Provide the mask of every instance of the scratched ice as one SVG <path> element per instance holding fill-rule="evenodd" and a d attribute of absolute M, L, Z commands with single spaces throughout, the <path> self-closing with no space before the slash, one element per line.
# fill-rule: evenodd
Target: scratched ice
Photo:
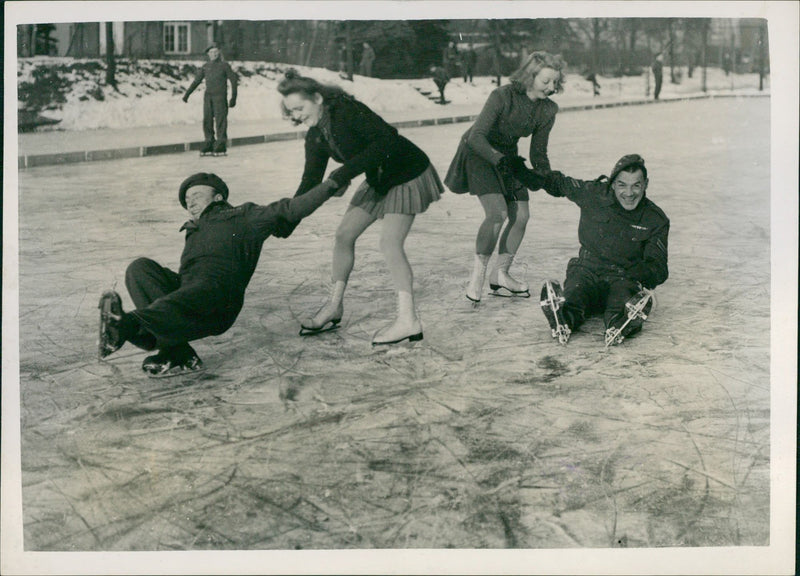
<path fill-rule="evenodd" d="M 268 202 L 294 193 L 302 171 L 302 141 L 239 147 L 226 158 L 200 160 L 195 153 L 29 170 L 20 173 L 20 307 L 23 493 L 25 545 L 28 550 L 131 550 L 361 548 L 524 548 L 766 545 L 769 541 L 770 457 L 770 276 L 769 99 L 746 97 L 560 114 L 549 145 L 552 167 L 586 180 L 608 172 L 617 158 L 633 151 L 645 156 L 650 172 L 649 194 L 671 218 L 670 279 L 656 290 L 657 303 L 639 336 L 606 351 L 600 321 L 590 320 L 564 347 L 554 342 L 536 301 L 486 297 L 476 310 L 463 297 L 482 211 L 476 198 L 449 193 L 416 220 L 407 243 L 425 337 L 420 343 L 376 352 L 369 338 L 395 314 L 392 285 L 379 250 L 379 223 L 359 240 L 341 329 L 314 339 L 297 337 L 300 317 L 319 306 L 329 290 L 330 258 L 335 229 L 355 186 L 308 218 L 289 239 L 268 239 L 241 315 L 230 332 L 195 345 L 210 370 L 197 379 L 153 382 L 138 369 L 144 353 L 128 345 L 101 364 L 96 359 L 97 300 L 104 289 L 116 287 L 130 309 L 123 276 L 128 261 L 143 254 L 176 268 L 182 243 L 176 185 L 195 170 L 215 171 L 231 185 L 231 202 Z M 546 278 L 562 279 L 568 260 L 577 253 L 577 207 L 538 192 L 532 194 L 531 221 L 515 265 L 516 275 L 537 287 Z M 402 130 L 428 153 L 443 176 L 465 124 Z"/>

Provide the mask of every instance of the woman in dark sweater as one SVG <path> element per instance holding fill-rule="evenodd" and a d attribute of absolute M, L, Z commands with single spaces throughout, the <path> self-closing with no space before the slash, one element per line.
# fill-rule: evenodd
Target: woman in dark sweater
<path fill-rule="evenodd" d="M 486 214 L 477 234 L 474 267 L 466 295 L 473 303 L 480 302 L 487 264 L 497 244 L 498 248 L 497 263 L 490 276 L 490 287 L 496 295 L 529 297 L 528 285 L 509 276 L 510 266 L 523 238 L 529 217 L 529 192 L 512 174 L 512 164 L 518 156 L 518 140 L 531 136 L 529 155 L 533 170 L 548 171 L 550 167 L 547 151 L 549 137 L 559 106 L 549 99 L 550 95 L 562 91 L 564 63 L 561 57 L 544 52 L 534 52 L 510 78 L 510 84 L 497 88 L 492 92 L 474 124 L 463 136 L 444 182 L 453 192 L 477 195 Z M 507 219 L 502 235 L 500 231 Z"/>
<path fill-rule="evenodd" d="M 380 246 L 397 291 L 398 315 L 395 323 L 375 333 L 372 344 L 377 345 L 422 339 L 422 326 L 415 309 L 413 295 L 413 274 L 404 249 L 404 242 L 416 215 L 425 211 L 430 204 L 439 198 L 444 189 L 438 176 L 425 153 L 404 137 L 365 105 L 335 86 L 328 86 L 290 70 L 278 86 L 285 115 L 297 124 L 302 123 L 309 127 L 305 141 L 305 163 L 303 175 L 296 196 L 319 184 L 343 189 L 356 175 L 365 174 L 366 178 L 356 192 L 336 232 L 332 268 L 332 293 L 328 302 L 313 316 L 301 322 L 301 335 L 317 334 L 337 327 L 343 315 L 343 295 L 354 264 L 355 242 L 362 233 L 378 219 L 383 219 Z M 324 178 L 328 162 L 331 158 L 342 165 Z"/>

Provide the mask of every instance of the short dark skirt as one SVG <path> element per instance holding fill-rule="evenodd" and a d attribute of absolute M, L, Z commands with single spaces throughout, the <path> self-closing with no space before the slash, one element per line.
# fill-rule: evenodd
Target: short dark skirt
<path fill-rule="evenodd" d="M 407 214 L 412 215 L 425 212 L 430 204 L 438 200 L 445 189 L 434 167 L 430 165 L 420 175 L 409 181 L 392 188 L 384 195 L 378 195 L 366 180 L 357 189 L 351 201 L 351 206 L 357 206 L 379 219 L 383 218 L 385 214 Z"/>
<path fill-rule="evenodd" d="M 450 190 L 459 194 L 467 193 L 478 196 L 489 194 L 500 194 L 510 201 L 529 201 L 529 193 L 527 188 L 513 177 L 502 178 L 494 166 L 473 152 L 467 144 L 466 138 L 462 138 L 446 175 L 445 183 Z"/>

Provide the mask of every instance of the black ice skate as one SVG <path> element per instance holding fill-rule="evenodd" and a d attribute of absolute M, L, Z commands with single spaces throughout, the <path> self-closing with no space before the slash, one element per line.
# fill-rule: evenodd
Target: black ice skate
<path fill-rule="evenodd" d="M 610 327 L 605 331 L 605 344 L 606 348 L 611 345 L 618 345 L 627 337 L 640 331 L 644 322 L 647 318 L 653 306 L 653 291 L 647 289 L 643 289 L 628 300 L 625 305 L 626 311 L 625 321 L 618 328 Z"/>
<path fill-rule="evenodd" d="M 200 156 L 202 157 L 215 155 L 213 150 L 214 146 L 213 142 L 206 142 L 203 147 L 200 151 Z"/>
<path fill-rule="evenodd" d="M 216 143 L 213 148 L 213 156 L 218 157 L 227 156 L 227 149 L 225 143 Z"/>
<path fill-rule="evenodd" d="M 186 375 L 196 374 L 204 371 L 205 367 L 202 361 L 193 350 L 186 358 L 179 360 L 161 352 L 155 355 L 146 357 L 142 365 L 142 370 L 151 378 L 165 378 Z"/>
<path fill-rule="evenodd" d="M 120 335 L 119 324 L 123 314 L 121 299 L 119 295 L 113 290 L 108 290 L 103 293 L 98 306 L 100 310 L 100 315 L 98 349 L 98 355 L 101 360 L 112 353 L 118 350 L 124 343 Z"/>
<path fill-rule="evenodd" d="M 559 342 L 563 345 L 567 344 L 571 331 L 565 320 L 562 307 L 565 300 L 559 281 L 549 280 L 542 285 L 540 304 L 551 328 L 551 334 L 553 338 L 558 338 Z"/>

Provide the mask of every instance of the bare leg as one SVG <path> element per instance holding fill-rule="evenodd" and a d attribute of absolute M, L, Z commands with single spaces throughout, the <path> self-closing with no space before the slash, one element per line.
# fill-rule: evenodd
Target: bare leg
<path fill-rule="evenodd" d="M 400 214 L 387 214 L 384 218 L 383 227 L 380 242 L 380 247 L 390 271 L 397 295 L 397 317 L 394 324 L 378 332 L 373 339 L 373 345 L 396 343 L 407 339 L 412 340 L 418 340 L 422 338 L 422 328 L 415 309 L 413 297 L 413 273 L 404 249 L 404 243 L 414 220 L 414 215 Z"/>
<path fill-rule="evenodd" d="M 354 265 L 355 253 L 355 243 L 359 236 L 375 221 L 374 217 L 360 207 L 350 206 L 346 212 L 336 231 L 332 267 L 332 292 L 329 300 L 314 316 L 301 322 L 302 329 L 310 333 L 326 328 L 329 323 L 337 325 L 341 319 L 343 312 L 343 296 L 349 277 Z"/>
<path fill-rule="evenodd" d="M 396 291 L 412 292 L 413 274 L 404 249 L 404 243 L 414 220 L 414 215 L 400 214 L 385 214 L 383 221 L 383 226 L 380 241 L 380 248 L 392 276 Z"/>
<path fill-rule="evenodd" d="M 508 215 L 508 211 L 504 197 L 500 194 L 490 194 L 478 196 L 485 213 L 485 217 L 479 228 L 476 240 L 476 255 L 472 273 L 466 294 L 467 298 L 475 303 L 480 301 L 485 277 L 486 267 L 497 242 L 502 226 Z"/>
<path fill-rule="evenodd" d="M 527 283 L 518 281 L 509 275 L 509 269 L 524 236 L 529 218 L 529 201 L 513 201 L 508 203 L 508 222 L 499 239 L 497 265 L 490 276 L 490 286 L 495 290 L 505 288 L 514 295 L 529 295 Z"/>
<path fill-rule="evenodd" d="M 527 225 L 530 215 L 528 201 L 516 201 L 508 203 L 508 223 L 500 237 L 498 249 L 499 253 L 505 253 L 516 254 L 524 237 Z"/>

